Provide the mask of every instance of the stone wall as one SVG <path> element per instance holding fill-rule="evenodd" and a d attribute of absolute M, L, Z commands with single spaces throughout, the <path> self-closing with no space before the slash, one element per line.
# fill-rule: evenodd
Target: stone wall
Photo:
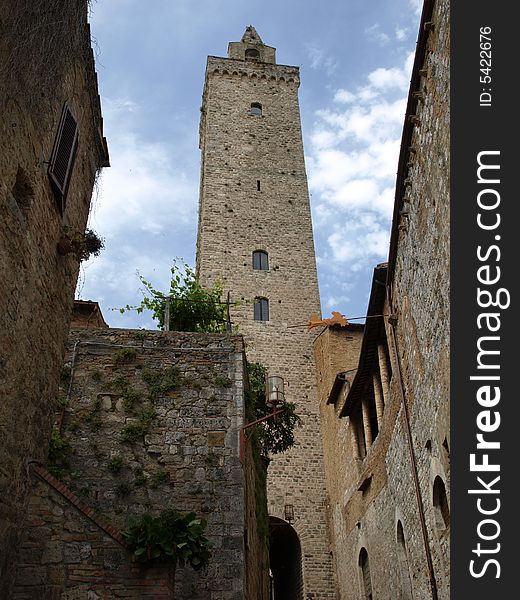
<path fill-rule="evenodd" d="M 303 425 L 296 430 L 296 446 L 282 455 L 273 457 L 268 470 L 268 502 L 270 516 L 284 519 L 284 505 L 294 505 L 295 519 L 292 525 L 299 536 L 302 548 L 305 595 L 316 600 L 334 597 L 333 577 L 325 515 L 325 489 L 322 444 L 319 429 L 319 411 L 316 395 L 312 344 L 316 331 L 307 331 L 306 325 L 312 313 L 320 314 L 320 308 L 309 199 L 305 169 L 298 99 L 299 68 L 267 62 L 208 57 L 200 130 L 201 180 L 197 253 L 197 269 L 203 283 L 221 281 L 224 292 L 230 291 L 232 302 L 231 319 L 245 339 L 248 360 L 264 364 L 270 373 L 285 378 L 286 400 L 295 403 Z M 254 321 L 253 302 L 258 296 L 269 300 L 269 318 Z M 269 263 L 267 270 L 253 269 L 252 253 L 258 249 L 268 253 Z M 262 105 L 262 115 L 251 114 L 251 103 Z M 233 56 L 239 56 L 236 42 Z"/>
<path fill-rule="evenodd" d="M 436 588 L 438 598 L 449 598 L 449 444 L 449 34 L 449 1 L 425 2 L 418 48 L 424 47 L 424 60 L 415 63 L 412 81 L 419 85 L 410 90 L 415 112 L 407 114 L 399 170 L 396 207 L 388 269 L 392 305 L 384 304 L 386 339 L 388 343 L 391 377 L 378 434 L 364 457 L 356 458 L 352 441 L 354 433 L 351 417 L 340 417 L 342 400 L 349 394 L 348 385 L 342 387 L 338 397 L 339 407 L 324 403 L 331 390 L 331 377 L 325 377 L 329 365 L 321 365 L 330 353 L 345 352 L 343 364 L 338 363 L 338 370 L 344 370 L 357 360 L 358 348 L 346 339 L 348 331 L 341 331 L 344 340 L 318 339 L 315 346 L 324 443 L 331 526 L 339 599 L 350 600 L 369 597 L 363 578 L 362 562 L 374 598 L 381 600 L 434 598 L 432 588 Z M 433 488 L 436 477 L 443 481 L 447 494 L 445 506 L 441 508 L 434 498 Z M 378 363 L 368 345 L 363 347 L 358 367 Z M 421 513 L 426 527 L 426 537 L 422 533 Z M 420 496 L 415 489 L 415 476 L 419 486 Z M 408 436 L 407 420 L 410 425 L 411 441 Z M 397 354 L 393 349 L 394 331 Z M 392 313 L 397 319 L 387 319 Z"/>
<path fill-rule="evenodd" d="M 0 41 L 0 202 L 0 366 L 0 571 L 0 596 L 8 598 L 17 546 L 17 534 L 26 504 L 27 460 L 43 459 L 47 451 L 53 405 L 65 348 L 68 325 L 79 267 L 77 259 L 71 256 L 59 256 L 56 249 L 63 224 L 79 232 L 85 229 L 93 186 L 100 167 L 107 165 L 107 154 L 102 135 L 102 121 L 87 18 L 87 1 L 79 0 L 64 3 L 54 0 L 47 3 L 45 12 L 28 2 L 3 2 L 0 11 L 2 34 Z M 60 214 L 47 175 L 47 167 L 65 100 L 69 103 L 79 125 L 79 141 L 64 215 Z"/>
<path fill-rule="evenodd" d="M 411 160 L 407 176 L 411 183 L 405 195 L 408 201 L 409 217 L 400 223 L 398 243 L 392 287 L 393 310 L 400 316 L 396 327 L 398 351 L 401 359 L 405 395 L 412 411 L 411 422 L 420 487 L 425 509 L 429 543 L 440 597 L 449 597 L 449 528 L 439 524 L 438 514 L 433 502 L 433 484 L 437 475 L 443 479 L 449 503 L 450 485 L 450 430 L 449 426 L 450 370 L 449 341 L 450 324 L 449 237 L 450 232 L 449 209 L 450 196 L 449 159 L 450 136 L 449 85 L 450 47 L 449 0 L 438 0 L 434 3 L 432 18 L 433 28 L 429 31 L 420 85 L 425 100 L 418 103 L 416 114 L 419 120 L 412 130 L 411 146 L 417 150 Z M 405 505 L 403 517 L 412 519 L 411 509 Z"/>
<path fill-rule="evenodd" d="M 250 453 L 242 465 L 239 455 L 239 432 L 244 416 L 244 362 L 243 343 L 241 337 L 221 334 L 169 333 L 99 328 L 71 331 L 68 358 L 59 404 L 64 408 L 58 413 L 57 428 L 69 445 L 46 465 L 83 503 L 118 530 L 124 529 L 129 518 L 146 512 L 155 515 L 169 508 L 196 514 L 208 521 L 207 534 L 213 544 L 213 555 L 206 571 L 196 573 L 188 567 L 176 569 L 175 598 L 207 600 L 244 600 L 245 566 L 244 528 L 250 531 L 250 552 L 258 558 L 262 553 L 256 549 L 256 514 L 246 515 L 245 479 L 255 479 Z M 66 554 L 70 540 L 83 549 L 81 585 L 103 597 L 103 588 L 94 570 L 100 558 L 90 541 L 90 530 L 83 516 L 76 516 L 73 522 L 81 522 L 70 537 L 69 517 L 70 507 L 64 512 L 52 507 L 59 503 L 53 490 L 43 490 L 39 481 L 32 496 L 30 519 L 25 537 L 24 560 L 19 566 L 17 593 L 24 599 L 26 573 L 34 571 L 49 579 L 57 569 L 55 588 L 70 594 L 78 580 L 76 570 L 68 564 Z M 59 565 L 48 561 L 48 542 L 37 533 L 40 526 L 53 529 L 51 538 L 60 556 Z M 121 549 L 116 549 L 123 571 L 133 569 Z M 98 532 L 96 538 L 110 557 L 114 543 L 105 544 Z M 261 584 L 262 574 L 251 572 L 252 586 Z M 163 584 L 167 586 L 168 577 L 163 572 Z M 142 570 L 131 581 L 142 576 Z M 132 594 L 132 583 L 126 593 Z"/>
<path fill-rule="evenodd" d="M 114 600 L 121 597 L 138 600 L 171 600 L 174 596 L 174 570 L 171 565 L 162 564 L 147 566 L 133 561 L 131 553 L 126 549 L 120 532 L 95 513 L 64 485 L 43 469 L 36 467 L 32 480 L 32 494 L 29 504 L 29 516 L 26 526 L 26 535 L 21 546 L 16 585 L 10 598 L 14 600 L 33 600 L 37 598 L 68 600 L 77 599 L 102 600 Z"/>

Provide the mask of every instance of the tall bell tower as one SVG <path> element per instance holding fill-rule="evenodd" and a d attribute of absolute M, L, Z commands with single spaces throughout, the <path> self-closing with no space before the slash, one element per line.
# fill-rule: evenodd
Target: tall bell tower
<path fill-rule="evenodd" d="M 320 306 L 311 218 L 298 101 L 299 67 L 276 64 L 275 49 L 264 44 L 254 27 L 248 26 L 240 42 L 229 43 L 227 58 L 208 56 L 200 124 L 201 172 L 197 257 L 197 270 L 202 283 L 210 284 L 219 280 L 233 301 L 240 301 L 231 311 L 231 319 L 245 339 L 248 361 L 264 363 L 270 373 L 284 377 L 286 400 L 296 403 L 303 425 L 296 430 L 296 446 L 287 452 L 273 457 L 268 470 L 268 506 L 272 522 L 271 563 L 279 598 L 294 600 L 334 598 L 334 581 L 325 519 L 326 501 L 322 450 L 312 344 L 314 335 L 304 326 L 311 314 L 320 312 Z M 286 523 L 286 505 L 294 508 L 294 521 Z"/>

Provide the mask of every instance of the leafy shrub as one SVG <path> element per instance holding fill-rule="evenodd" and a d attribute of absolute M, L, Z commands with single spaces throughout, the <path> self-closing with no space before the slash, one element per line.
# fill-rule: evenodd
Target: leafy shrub
<path fill-rule="evenodd" d="M 222 290 L 219 283 L 208 289 L 201 285 L 192 268 L 183 262 L 179 267 L 176 261 L 170 271 L 172 275 L 169 294 L 156 290 L 152 284 L 139 275 L 140 280 L 149 296 L 145 296 L 139 306 L 127 306 L 119 309 L 121 313 L 131 310 L 135 310 L 139 313 L 146 309 L 151 311 L 154 319 L 158 321 L 160 328 L 164 327 L 166 303 L 169 297 L 170 307 L 169 331 L 223 332 L 227 329 L 226 304 L 220 301 Z"/>
<path fill-rule="evenodd" d="M 145 434 L 149 431 L 151 424 L 156 415 L 155 409 L 148 407 L 142 409 L 137 422 L 130 424 L 122 428 L 120 435 L 123 442 L 131 445 L 143 439 Z"/>
<path fill-rule="evenodd" d="M 66 463 L 69 457 L 72 452 L 72 448 L 70 442 L 62 436 L 57 427 L 53 427 L 49 446 L 48 458 L 51 463 Z"/>
<path fill-rule="evenodd" d="M 162 512 L 157 518 L 146 514 L 138 518 L 130 519 L 127 529 L 122 532 L 130 549 L 138 561 L 142 562 L 159 561 L 170 561 L 181 566 L 188 564 L 195 570 L 200 570 L 207 565 L 211 556 L 211 543 L 204 535 L 206 522 L 196 517 L 195 513 L 190 513 L 183 515 L 173 509 Z"/>
<path fill-rule="evenodd" d="M 124 461 L 122 457 L 120 456 L 115 456 L 110 459 L 110 460 L 107 465 L 108 469 L 114 474 L 116 474 L 120 473 L 120 472 L 124 466 Z"/>
<path fill-rule="evenodd" d="M 157 370 L 147 369 L 142 372 L 142 379 L 147 385 L 149 393 L 149 398 L 152 402 L 162 395 L 166 394 L 168 392 L 179 388 L 183 380 L 178 366 L 172 366 L 162 370 Z"/>
<path fill-rule="evenodd" d="M 124 497 L 129 495 L 132 490 L 131 486 L 128 482 L 124 481 L 117 484 L 115 491 L 117 496 L 120 497 Z"/>
<path fill-rule="evenodd" d="M 112 360 L 117 367 L 123 364 L 127 364 L 132 362 L 136 359 L 137 353 L 134 348 L 121 348 L 114 352 L 112 356 Z"/>

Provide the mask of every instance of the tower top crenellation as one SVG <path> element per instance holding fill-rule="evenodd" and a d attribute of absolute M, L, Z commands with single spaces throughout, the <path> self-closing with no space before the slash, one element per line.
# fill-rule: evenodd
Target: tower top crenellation
<path fill-rule="evenodd" d="M 228 58 L 237 60 L 241 60 L 254 62 L 275 64 L 276 60 L 275 56 L 276 50 L 275 48 L 265 45 L 255 28 L 251 25 L 246 27 L 240 42 L 230 42 L 228 46 Z"/>

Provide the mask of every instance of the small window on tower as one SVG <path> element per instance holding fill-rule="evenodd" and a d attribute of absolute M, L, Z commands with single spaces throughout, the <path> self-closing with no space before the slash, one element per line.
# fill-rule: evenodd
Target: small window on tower
<path fill-rule="evenodd" d="M 256 116 L 261 116 L 262 114 L 262 105 L 259 103 L 251 103 L 250 114 Z"/>
<path fill-rule="evenodd" d="M 254 305 L 254 320 L 259 321 L 269 321 L 269 303 L 268 299 L 264 298 L 255 298 Z"/>
<path fill-rule="evenodd" d="M 260 58 L 260 54 L 258 50 L 250 48 L 245 50 L 245 56 L 246 60 L 259 60 Z"/>
<path fill-rule="evenodd" d="M 268 253 L 264 251 L 259 250 L 253 252 L 253 270 L 269 270 Z"/>

